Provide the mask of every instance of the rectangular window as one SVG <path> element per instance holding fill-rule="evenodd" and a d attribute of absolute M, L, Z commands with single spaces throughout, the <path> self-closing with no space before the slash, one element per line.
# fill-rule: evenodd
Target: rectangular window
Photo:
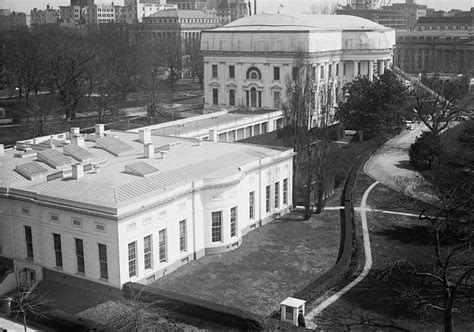
<path fill-rule="evenodd" d="M 218 105 L 218 89 L 212 89 L 213 95 L 213 105 Z"/>
<path fill-rule="evenodd" d="M 229 67 L 229 78 L 234 79 L 235 77 L 235 66 L 231 65 Z"/>
<path fill-rule="evenodd" d="M 133 242 L 128 244 L 128 261 L 129 273 L 129 277 L 132 277 L 137 275 L 136 269 L 137 271 L 136 258 L 136 241 Z"/>
<path fill-rule="evenodd" d="M 324 66 L 320 66 L 320 79 L 324 79 Z"/>
<path fill-rule="evenodd" d="M 237 234 L 237 207 L 233 207 L 232 209 L 231 207 L 231 218 L 230 223 L 231 233 L 231 237 L 235 237 Z"/>
<path fill-rule="evenodd" d="M 98 246 L 99 253 L 100 273 L 100 278 L 104 279 L 108 279 L 108 269 L 107 254 L 107 250 L 106 245 L 102 244 L 99 243 Z"/>
<path fill-rule="evenodd" d="M 61 236 L 58 234 L 53 233 L 54 247 L 55 255 L 56 267 L 62 268 L 63 267 L 62 252 L 61 240 Z"/>
<path fill-rule="evenodd" d="M 266 186 L 266 211 L 267 213 L 270 212 L 270 186 Z"/>
<path fill-rule="evenodd" d="M 346 64 L 344 61 L 343 66 L 343 75 L 346 75 Z"/>
<path fill-rule="evenodd" d="M 150 235 L 145 237 L 144 238 L 144 265 L 145 269 L 151 269 L 152 267 L 152 236 Z"/>
<path fill-rule="evenodd" d="M 94 228 L 95 226 L 95 230 L 101 232 L 105 232 L 106 228 L 105 230 L 105 225 L 100 223 L 95 223 Z"/>
<path fill-rule="evenodd" d="M 21 212 L 23 215 L 27 215 L 29 216 L 31 214 L 30 209 L 31 208 L 25 207 L 21 207 Z"/>
<path fill-rule="evenodd" d="M 280 79 L 280 67 L 274 67 L 274 79 L 275 81 L 279 81 Z"/>
<path fill-rule="evenodd" d="M 253 191 L 249 193 L 249 219 L 254 219 L 255 217 L 255 192 Z"/>
<path fill-rule="evenodd" d="M 273 94 L 273 100 L 274 98 L 273 102 L 274 106 L 275 109 L 279 109 L 280 107 L 280 100 L 281 102 L 280 95 L 280 91 L 274 91 Z"/>
<path fill-rule="evenodd" d="M 25 232 L 25 236 L 27 252 L 27 258 L 28 258 L 32 260 L 34 259 L 33 248 L 33 242 L 32 235 L 32 231 L 30 226 L 24 226 Z"/>
<path fill-rule="evenodd" d="M 186 224 L 186 220 L 183 220 L 179 222 L 180 249 L 181 252 L 185 252 L 187 249 L 187 235 Z"/>
<path fill-rule="evenodd" d="M 219 212 L 212 212 L 212 242 L 217 242 L 222 241 L 222 211 L 217 211 Z"/>
<path fill-rule="evenodd" d="M 337 63 L 336 66 L 336 76 L 339 76 L 339 63 Z"/>
<path fill-rule="evenodd" d="M 283 182 L 283 204 L 286 205 L 288 204 L 288 179 L 284 179 Z"/>
<path fill-rule="evenodd" d="M 218 76 L 218 66 L 216 65 L 212 65 L 212 78 L 217 78 Z"/>
<path fill-rule="evenodd" d="M 166 229 L 164 229 L 159 231 L 159 258 L 160 262 L 167 262 L 167 242 Z"/>
<path fill-rule="evenodd" d="M 72 225 L 76 227 L 82 227 L 82 220 L 80 218 L 76 218 L 74 217 L 70 220 L 72 220 Z"/>
<path fill-rule="evenodd" d="M 279 208 L 280 204 L 280 184 L 281 183 L 277 182 L 275 184 L 274 202 L 275 208 Z"/>
<path fill-rule="evenodd" d="M 293 67 L 292 74 L 293 80 L 297 80 L 299 76 L 299 68 L 297 67 Z"/>
<path fill-rule="evenodd" d="M 82 239 L 75 239 L 76 252 L 77 264 L 77 271 L 80 273 L 85 273 L 85 262 L 84 258 L 83 241 Z"/>
<path fill-rule="evenodd" d="M 50 213 L 50 221 L 53 222 L 58 223 L 59 221 L 59 216 L 58 214 Z"/>
<path fill-rule="evenodd" d="M 332 64 L 328 65 L 328 76 L 329 78 L 332 77 L 332 65 L 330 65 Z"/>
<path fill-rule="evenodd" d="M 234 89 L 230 89 L 229 92 L 229 105 L 231 106 L 235 106 L 235 91 Z"/>

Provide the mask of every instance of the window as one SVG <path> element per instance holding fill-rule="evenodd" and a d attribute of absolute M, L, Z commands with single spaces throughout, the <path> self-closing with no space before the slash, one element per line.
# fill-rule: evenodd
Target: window
<path fill-rule="evenodd" d="M 56 267 L 61 268 L 63 267 L 62 255 L 61 236 L 58 234 L 53 233 L 54 247 L 55 255 Z"/>
<path fill-rule="evenodd" d="M 343 66 L 343 75 L 346 75 L 346 64 L 344 61 Z"/>
<path fill-rule="evenodd" d="M 28 215 L 29 216 L 31 212 L 30 209 L 31 208 L 25 207 L 21 207 L 21 214 L 26 215 Z"/>
<path fill-rule="evenodd" d="M 159 231 L 159 258 L 160 262 L 166 262 L 167 260 L 167 245 L 166 240 L 167 242 L 166 233 L 166 229 L 164 229 Z"/>
<path fill-rule="evenodd" d="M 328 78 L 332 77 L 332 65 L 330 65 L 332 64 L 328 65 Z"/>
<path fill-rule="evenodd" d="M 273 94 L 273 100 L 274 98 L 273 102 L 274 106 L 275 109 L 279 109 L 280 107 L 280 91 L 274 91 Z"/>
<path fill-rule="evenodd" d="M 286 307 L 285 314 L 285 318 L 288 320 L 292 320 L 293 318 L 293 307 L 287 306 Z"/>
<path fill-rule="evenodd" d="M 127 231 L 131 231 L 136 229 L 136 223 L 135 222 L 127 224 Z"/>
<path fill-rule="evenodd" d="M 252 67 L 247 70 L 246 78 L 252 80 L 260 80 L 261 78 L 261 74 L 259 69 L 255 67 Z"/>
<path fill-rule="evenodd" d="M 320 66 L 320 79 L 324 79 L 324 66 Z"/>
<path fill-rule="evenodd" d="M 339 63 L 337 63 L 336 66 L 336 76 L 339 76 Z"/>
<path fill-rule="evenodd" d="M 82 220 L 80 218 L 76 218 L 74 217 L 70 220 L 72 220 L 72 225 L 76 227 L 82 227 Z"/>
<path fill-rule="evenodd" d="M 32 231 L 30 226 L 24 226 L 25 232 L 25 236 L 27 252 L 27 258 L 33 260 L 34 258 L 33 250 L 33 246 Z"/>
<path fill-rule="evenodd" d="M 158 218 L 159 220 L 164 219 L 166 216 L 166 211 L 161 211 L 160 213 L 159 211 Z"/>
<path fill-rule="evenodd" d="M 231 237 L 235 237 L 237 234 L 237 207 L 233 207 L 232 209 L 231 207 L 231 217 L 230 221 Z"/>
<path fill-rule="evenodd" d="M 293 80 L 297 80 L 299 77 L 299 68 L 297 67 L 293 67 L 292 72 L 292 76 Z"/>
<path fill-rule="evenodd" d="M 100 278 L 104 279 L 108 279 L 108 271 L 107 254 L 107 250 L 106 245 L 102 244 L 99 243 L 98 246 L 99 253 L 100 273 Z"/>
<path fill-rule="evenodd" d="M 187 249 L 187 235 L 186 224 L 186 220 L 183 220 L 179 222 L 179 228 L 180 250 L 181 252 L 185 252 Z"/>
<path fill-rule="evenodd" d="M 229 78 L 234 79 L 235 77 L 235 67 L 234 65 L 230 65 L 229 68 Z"/>
<path fill-rule="evenodd" d="M 152 217 L 150 216 L 146 216 L 148 217 L 144 217 L 143 220 L 143 225 L 146 225 L 151 223 L 152 221 Z"/>
<path fill-rule="evenodd" d="M 255 192 L 253 191 L 249 193 L 249 219 L 254 219 L 255 217 Z"/>
<path fill-rule="evenodd" d="M 216 65 L 212 65 L 212 78 L 217 78 L 218 76 L 218 66 Z"/>
<path fill-rule="evenodd" d="M 275 193 L 274 200 L 275 208 L 279 208 L 280 204 L 280 184 L 281 183 L 277 182 L 275 184 Z"/>
<path fill-rule="evenodd" d="M 266 211 L 267 213 L 270 212 L 270 186 L 266 186 Z"/>
<path fill-rule="evenodd" d="M 288 179 L 284 179 L 283 182 L 283 203 L 284 205 L 288 204 Z"/>
<path fill-rule="evenodd" d="M 96 231 L 103 232 L 105 232 L 105 225 L 100 223 L 95 223 L 95 227 L 94 225 Z"/>
<path fill-rule="evenodd" d="M 222 211 L 217 211 L 219 212 L 212 212 L 212 242 L 217 242 L 222 241 Z"/>
<path fill-rule="evenodd" d="M 218 89 L 214 89 L 216 88 L 212 89 L 213 93 L 213 105 L 218 105 Z"/>
<path fill-rule="evenodd" d="M 230 89 L 229 92 L 229 105 L 231 106 L 235 106 L 235 91 L 234 89 Z"/>
<path fill-rule="evenodd" d="M 280 67 L 274 67 L 274 72 L 273 74 L 274 78 L 272 78 L 276 81 L 279 81 L 280 79 Z"/>
<path fill-rule="evenodd" d="M 128 244 L 128 261 L 129 273 L 129 277 L 132 277 L 137 275 L 136 254 L 136 241 L 133 242 Z"/>
<path fill-rule="evenodd" d="M 77 264 L 77 271 L 80 273 L 85 273 L 85 263 L 84 259 L 83 240 L 81 239 L 75 239 L 76 252 Z"/>
<path fill-rule="evenodd" d="M 59 216 L 58 214 L 50 213 L 50 219 L 48 219 L 52 222 L 58 223 L 59 221 Z"/>

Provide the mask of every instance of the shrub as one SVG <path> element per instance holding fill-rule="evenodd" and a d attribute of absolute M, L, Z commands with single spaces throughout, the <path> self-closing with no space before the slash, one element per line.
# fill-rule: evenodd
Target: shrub
<path fill-rule="evenodd" d="M 437 135 L 431 132 L 423 132 L 415 141 L 410 147 L 409 154 L 409 158 L 410 164 L 418 170 L 422 171 L 430 169 L 433 166 L 439 163 L 439 160 L 443 151 L 440 139 Z"/>

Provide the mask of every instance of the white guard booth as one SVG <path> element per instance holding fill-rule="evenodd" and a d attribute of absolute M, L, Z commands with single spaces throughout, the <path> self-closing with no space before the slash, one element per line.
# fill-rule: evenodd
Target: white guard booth
<path fill-rule="evenodd" d="M 298 326 L 298 318 L 299 310 L 301 309 L 304 316 L 305 312 L 305 305 L 306 301 L 290 297 L 289 297 L 280 303 L 281 313 L 281 320 L 292 323 L 293 325 Z"/>

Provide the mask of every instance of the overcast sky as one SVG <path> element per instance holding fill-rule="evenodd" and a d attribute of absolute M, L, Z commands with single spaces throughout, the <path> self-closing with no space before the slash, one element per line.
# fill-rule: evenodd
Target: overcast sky
<path fill-rule="evenodd" d="M 280 4 L 283 5 L 283 13 L 301 13 L 309 10 L 311 3 L 326 4 L 338 3 L 342 4 L 346 4 L 346 0 L 263 0 L 257 0 L 258 12 L 276 13 Z M 44 8 L 48 3 L 54 7 L 69 5 L 69 0 L 35 0 L 0 0 L 0 8 L 4 8 L 29 13 L 32 8 Z M 430 7 L 438 9 L 448 10 L 453 8 L 465 10 L 469 10 L 474 5 L 472 0 L 416 0 L 417 3 L 427 5 Z M 96 3 L 111 3 L 113 0 L 96 0 Z M 117 0 L 113 2 L 118 5 L 123 5 L 123 0 Z M 404 0 L 393 0 L 394 3 L 405 2 Z"/>

